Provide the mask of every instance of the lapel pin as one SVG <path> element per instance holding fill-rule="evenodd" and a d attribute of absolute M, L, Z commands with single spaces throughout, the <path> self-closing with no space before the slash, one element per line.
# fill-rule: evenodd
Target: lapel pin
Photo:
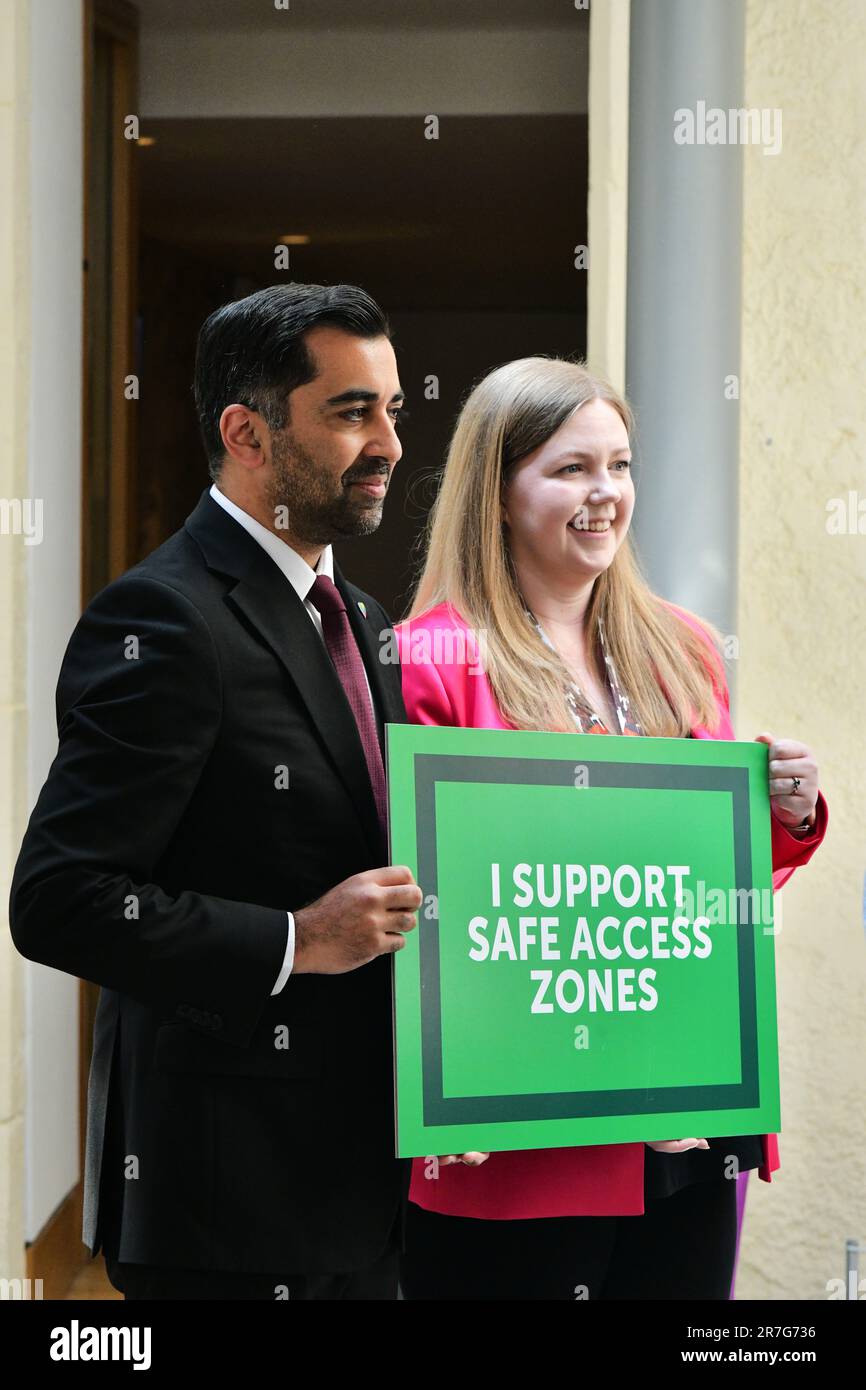
<path fill-rule="evenodd" d="M 364 602 L 358 600 L 358 606 L 362 614 L 366 618 L 367 616 L 367 611 Z"/>

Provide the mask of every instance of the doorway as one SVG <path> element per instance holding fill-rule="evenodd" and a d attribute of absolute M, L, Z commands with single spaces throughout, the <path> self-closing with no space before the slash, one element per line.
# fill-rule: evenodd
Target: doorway
<path fill-rule="evenodd" d="M 409 415 L 401 429 L 404 451 L 374 545 L 366 537 L 334 546 L 338 562 L 351 580 L 375 595 L 396 620 L 408 609 L 413 579 L 413 546 L 426 519 L 455 415 L 470 385 L 499 362 L 531 354 L 584 355 L 586 348 L 586 274 L 575 266 L 574 247 L 587 241 L 588 14 L 552 0 L 423 0 L 408 7 L 399 0 L 373 0 L 357 17 L 357 7 L 329 0 L 276 13 L 254 0 L 228 6 L 198 1 L 179 9 L 162 0 L 141 0 L 143 130 L 149 142 L 139 155 L 140 203 L 139 333 L 142 345 L 136 555 L 141 558 L 180 526 L 209 482 L 191 399 L 195 340 L 203 319 L 220 304 L 281 280 L 361 284 L 390 317 Z"/>

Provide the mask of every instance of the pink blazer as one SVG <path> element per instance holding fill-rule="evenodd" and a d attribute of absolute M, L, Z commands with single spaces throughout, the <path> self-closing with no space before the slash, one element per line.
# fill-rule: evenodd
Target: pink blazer
<path fill-rule="evenodd" d="M 410 1199 L 426 1209 L 445 1214 L 491 1219 L 505 1219 L 595 1215 L 635 1215 L 644 1213 L 644 1143 L 633 1143 L 557 1149 L 492 1153 L 487 1162 L 475 1170 L 459 1164 L 440 1168 L 437 1180 L 425 1176 L 425 1160 L 414 1160 Z M 416 619 L 395 626 L 402 665 L 403 694 L 409 722 L 475 728 L 515 728 L 502 718 L 485 674 L 478 672 L 465 621 L 451 605 L 442 603 Z M 781 888 L 797 867 L 807 862 L 825 836 L 829 814 L 823 794 L 819 794 L 814 831 L 806 838 L 793 837 L 776 817 L 771 815 L 773 888 Z M 721 723 L 715 734 L 697 724 L 690 730 L 694 738 L 734 739 L 727 684 L 714 670 Z M 764 1164 L 758 1169 L 761 1179 L 771 1182 L 771 1173 L 780 1166 L 776 1135 L 763 1136 Z M 711 646 L 704 630 L 677 607 L 673 609 Z M 425 631 L 424 637 L 416 638 L 413 652 L 413 634 Z"/>

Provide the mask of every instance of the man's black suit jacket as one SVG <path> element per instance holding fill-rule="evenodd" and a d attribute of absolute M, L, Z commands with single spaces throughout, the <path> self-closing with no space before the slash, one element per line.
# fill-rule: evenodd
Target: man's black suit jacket
<path fill-rule="evenodd" d="M 205 492 L 181 531 L 92 599 L 70 639 L 57 684 L 58 751 L 31 817 L 13 878 L 9 916 L 16 947 L 29 958 L 100 984 L 89 1087 L 83 1240 L 95 1252 L 102 1244 L 123 1262 L 244 1272 L 329 1273 L 363 1268 L 381 1254 L 405 1196 L 409 1165 L 394 1158 L 391 959 L 386 956 L 347 974 L 291 976 L 279 996 L 270 997 L 284 958 L 288 910 L 298 909 L 357 872 L 388 863 L 357 724 L 325 647 L 296 592 L 260 545 Z M 346 581 L 335 564 L 334 573 L 368 673 L 381 739 L 384 721 L 405 722 L 399 666 L 380 660 L 380 635 L 392 626 L 381 605 Z"/>

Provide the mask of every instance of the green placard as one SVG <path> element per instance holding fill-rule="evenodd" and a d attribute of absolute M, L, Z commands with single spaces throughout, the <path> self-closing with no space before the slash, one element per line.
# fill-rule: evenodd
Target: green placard
<path fill-rule="evenodd" d="M 770 817 L 766 745 L 727 741 L 544 733 L 390 724 L 386 726 L 391 862 L 410 865 L 423 894 L 418 924 L 395 959 L 397 1153 L 407 1156 L 776 1132 L 780 1129 Z"/>

